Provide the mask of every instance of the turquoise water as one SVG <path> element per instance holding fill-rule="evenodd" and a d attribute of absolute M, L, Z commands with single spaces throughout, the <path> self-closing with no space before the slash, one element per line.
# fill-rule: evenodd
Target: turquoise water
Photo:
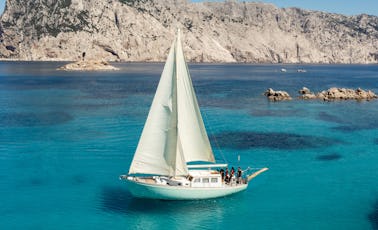
<path fill-rule="evenodd" d="M 295 100 L 286 102 L 270 103 L 261 95 L 268 87 L 287 91 L 292 95 L 297 95 L 297 90 L 305 86 L 314 91 L 321 91 L 333 86 L 370 89 L 378 93 L 378 66 L 368 65 L 308 65 L 304 66 L 254 65 L 239 64 L 221 65 L 193 64 L 189 65 L 207 129 L 218 160 L 223 154 L 231 165 L 237 166 L 237 154 L 241 156 L 241 167 L 270 167 L 269 171 L 253 180 L 247 191 L 237 195 L 216 200 L 182 202 L 150 201 L 131 198 L 125 184 L 118 180 L 119 175 L 127 172 L 131 160 L 148 112 L 150 104 L 162 70 L 162 64 L 118 64 L 122 71 L 97 73 L 83 72 L 59 72 L 54 69 L 63 63 L 45 63 L 1 62 L 0 67 L 0 229 L 378 229 L 378 100 L 367 102 L 346 101 L 332 102 Z M 304 67 L 308 73 L 297 73 L 296 69 Z M 287 69 L 287 74 L 278 71 L 283 67 Z"/>

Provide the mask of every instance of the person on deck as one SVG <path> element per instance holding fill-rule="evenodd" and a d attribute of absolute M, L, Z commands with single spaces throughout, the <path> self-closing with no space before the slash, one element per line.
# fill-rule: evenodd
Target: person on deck
<path fill-rule="evenodd" d="M 223 182 L 225 178 L 225 174 L 224 169 L 220 169 L 220 171 L 222 182 Z"/>
<path fill-rule="evenodd" d="M 237 176 L 237 183 L 241 184 L 242 182 L 242 171 L 240 167 L 238 167 Z"/>
<path fill-rule="evenodd" d="M 225 182 L 228 183 L 229 183 L 230 179 L 230 175 L 227 167 L 225 174 Z"/>

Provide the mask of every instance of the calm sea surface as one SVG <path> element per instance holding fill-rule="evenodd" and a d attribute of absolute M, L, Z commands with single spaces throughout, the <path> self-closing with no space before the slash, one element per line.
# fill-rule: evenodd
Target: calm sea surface
<path fill-rule="evenodd" d="M 285 102 L 271 103 L 261 94 L 269 87 L 287 91 L 295 97 L 299 89 L 305 86 L 316 92 L 335 86 L 342 87 L 371 89 L 378 94 L 378 65 L 253 65 L 239 64 L 221 65 L 193 64 L 189 66 L 203 116 L 213 147 L 218 159 L 225 157 L 230 165 L 238 166 L 237 155 L 241 156 L 241 167 L 269 167 L 270 170 L 253 180 L 245 192 L 226 198 L 204 201 L 174 202 L 133 199 L 124 184 L 118 179 L 119 175 L 127 172 L 141 132 L 164 64 L 116 64 L 122 69 L 117 72 L 62 72 L 54 70 L 63 63 L 47 63 L 1 62 L 0 67 L 0 229 L 228 229 L 378 229 L 378 100 L 368 102 L 346 101 L 327 102 L 294 100 Z M 305 68 L 307 73 L 296 73 L 297 68 Z M 286 74 L 278 71 L 283 67 L 287 69 Z"/>

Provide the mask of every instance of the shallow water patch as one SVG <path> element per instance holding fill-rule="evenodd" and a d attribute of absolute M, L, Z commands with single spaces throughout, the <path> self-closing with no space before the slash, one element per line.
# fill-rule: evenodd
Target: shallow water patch
<path fill-rule="evenodd" d="M 91 82 L 85 87 L 79 88 L 84 94 L 81 99 L 98 99 L 105 100 L 120 99 L 125 98 L 131 95 L 153 95 L 156 89 L 157 82 L 153 82 L 152 84 L 146 84 L 146 82 L 140 80 L 136 80 L 128 79 L 128 81 L 119 81 L 119 79 L 107 80 L 98 80 Z"/>
<path fill-rule="evenodd" d="M 368 112 L 366 113 L 363 111 L 358 112 L 350 111 L 342 111 L 337 115 L 330 114 L 326 112 L 320 112 L 317 118 L 322 121 L 331 122 L 339 125 L 331 129 L 344 132 L 353 132 L 361 130 L 378 129 L 378 121 L 377 117 L 373 114 Z"/>
<path fill-rule="evenodd" d="M 220 99 L 218 98 L 210 97 L 204 98 L 206 97 L 199 97 L 199 103 L 201 106 L 210 107 L 214 107 L 228 109 L 244 109 L 250 102 L 248 98 L 241 98 L 229 97 Z"/>
<path fill-rule="evenodd" d="M 26 126 L 26 127 L 39 126 L 56 125 L 65 123 L 70 121 L 73 120 L 73 116 L 65 112 L 60 112 L 38 113 L 24 113 L 18 112 L 20 113 L 6 113 L 0 114 L 0 125 L 3 126 L 15 126 L 19 127 Z"/>
<path fill-rule="evenodd" d="M 337 144 L 342 143 L 342 142 L 336 139 L 314 136 L 293 134 L 287 133 L 268 133 L 248 132 L 244 131 L 240 132 L 235 131 L 233 132 L 225 132 L 214 135 L 213 140 L 219 143 L 220 147 L 223 147 L 237 149 L 265 148 L 292 150 L 307 148 L 316 148 L 325 147 Z"/>
<path fill-rule="evenodd" d="M 299 116 L 297 115 L 301 112 L 298 110 L 253 110 L 251 114 L 254 116 L 265 117 L 265 116 L 269 117 L 288 117 Z"/>
<path fill-rule="evenodd" d="M 330 114 L 326 112 L 320 112 L 318 115 L 318 119 L 323 120 L 321 121 L 332 122 L 342 124 L 346 122 L 339 117 L 331 114 Z"/>
<path fill-rule="evenodd" d="M 71 106 L 71 109 L 86 111 L 92 111 L 104 109 L 109 109 L 113 107 L 119 107 L 123 104 L 121 103 L 109 103 L 104 102 L 100 103 L 83 103 L 70 106 L 66 106 L 68 107 L 68 110 Z"/>
<path fill-rule="evenodd" d="M 145 199 L 141 199 L 133 197 L 130 192 L 125 187 L 107 186 L 102 189 L 100 201 L 101 205 L 100 209 L 106 212 L 121 213 L 127 213 L 134 212 L 139 213 L 144 213 L 147 211 L 151 213 L 156 212 L 156 213 L 161 212 L 162 208 L 170 207 L 168 203 L 163 205 L 163 201 L 159 200 Z"/>
<path fill-rule="evenodd" d="M 107 186 L 103 188 L 100 200 L 100 209 L 103 211 L 112 213 L 129 214 L 133 213 L 138 215 L 145 214 L 159 214 L 164 213 L 168 215 L 185 216 L 191 215 L 194 219 L 198 217 L 198 211 L 201 210 L 201 216 L 214 215 L 214 213 L 221 212 L 225 208 L 225 202 L 227 198 L 222 199 L 204 200 L 182 201 L 172 201 L 153 199 L 142 199 L 133 197 L 126 187 Z"/>
<path fill-rule="evenodd" d="M 88 180 L 88 178 L 87 177 L 83 175 L 77 174 L 78 175 L 73 175 L 71 178 L 71 184 L 74 185 L 80 185 L 85 184 Z"/>
<path fill-rule="evenodd" d="M 129 200 L 131 195 L 127 189 L 119 187 L 105 187 L 102 189 L 102 193 L 100 199 L 100 209 L 106 212 L 121 213 L 127 213 L 128 211 L 128 206 Z"/>
<path fill-rule="evenodd" d="M 334 130 L 346 132 L 353 132 L 363 130 L 377 129 L 378 128 L 378 124 L 372 123 L 370 123 L 366 122 L 368 123 L 364 123 L 353 125 L 354 124 L 348 125 L 343 125 L 331 128 Z"/>
<path fill-rule="evenodd" d="M 36 177 L 31 177 L 33 178 L 30 178 L 29 182 L 31 186 L 42 186 L 48 183 L 45 179 Z"/>
<path fill-rule="evenodd" d="M 121 213 L 128 213 L 132 212 L 139 213 L 144 213 L 147 211 L 150 213 L 157 213 L 161 212 L 163 208 L 168 209 L 170 204 L 163 203 L 164 201 L 159 200 L 145 199 L 141 199 L 133 197 L 129 191 L 126 188 L 113 186 L 108 186 L 103 188 L 101 196 L 101 210 L 106 212 Z"/>

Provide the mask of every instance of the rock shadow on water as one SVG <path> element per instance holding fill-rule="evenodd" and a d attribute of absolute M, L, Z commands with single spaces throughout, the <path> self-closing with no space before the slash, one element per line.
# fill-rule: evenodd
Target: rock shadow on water
<path fill-rule="evenodd" d="M 56 125 L 65 123 L 70 121 L 73 120 L 73 116 L 65 112 L 50 112 L 48 113 L 6 113 L 0 114 L 0 125 L 8 127 L 17 126 L 15 127 L 24 126 L 26 127 L 41 126 Z"/>
<path fill-rule="evenodd" d="M 373 206 L 373 210 L 369 213 L 367 217 L 372 226 L 372 229 L 374 230 L 378 230 L 378 199 Z"/>
<path fill-rule="evenodd" d="M 302 135 L 287 133 L 280 133 L 276 132 L 268 133 L 253 132 L 243 131 L 240 132 L 236 131 L 226 132 L 216 134 L 211 138 L 215 141 L 219 143 L 220 147 L 230 148 L 244 150 L 244 149 L 259 148 L 268 148 L 275 149 L 294 150 L 308 148 L 317 148 L 329 146 L 341 143 L 339 140 L 330 138 L 314 136 L 306 135 Z"/>
<path fill-rule="evenodd" d="M 342 158 L 342 155 L 341 155 L 337 153 L 333 153 L 331 154 L 320 155 L 315 158 L 320 161 L 331 161 L 338 160 Z"/>

